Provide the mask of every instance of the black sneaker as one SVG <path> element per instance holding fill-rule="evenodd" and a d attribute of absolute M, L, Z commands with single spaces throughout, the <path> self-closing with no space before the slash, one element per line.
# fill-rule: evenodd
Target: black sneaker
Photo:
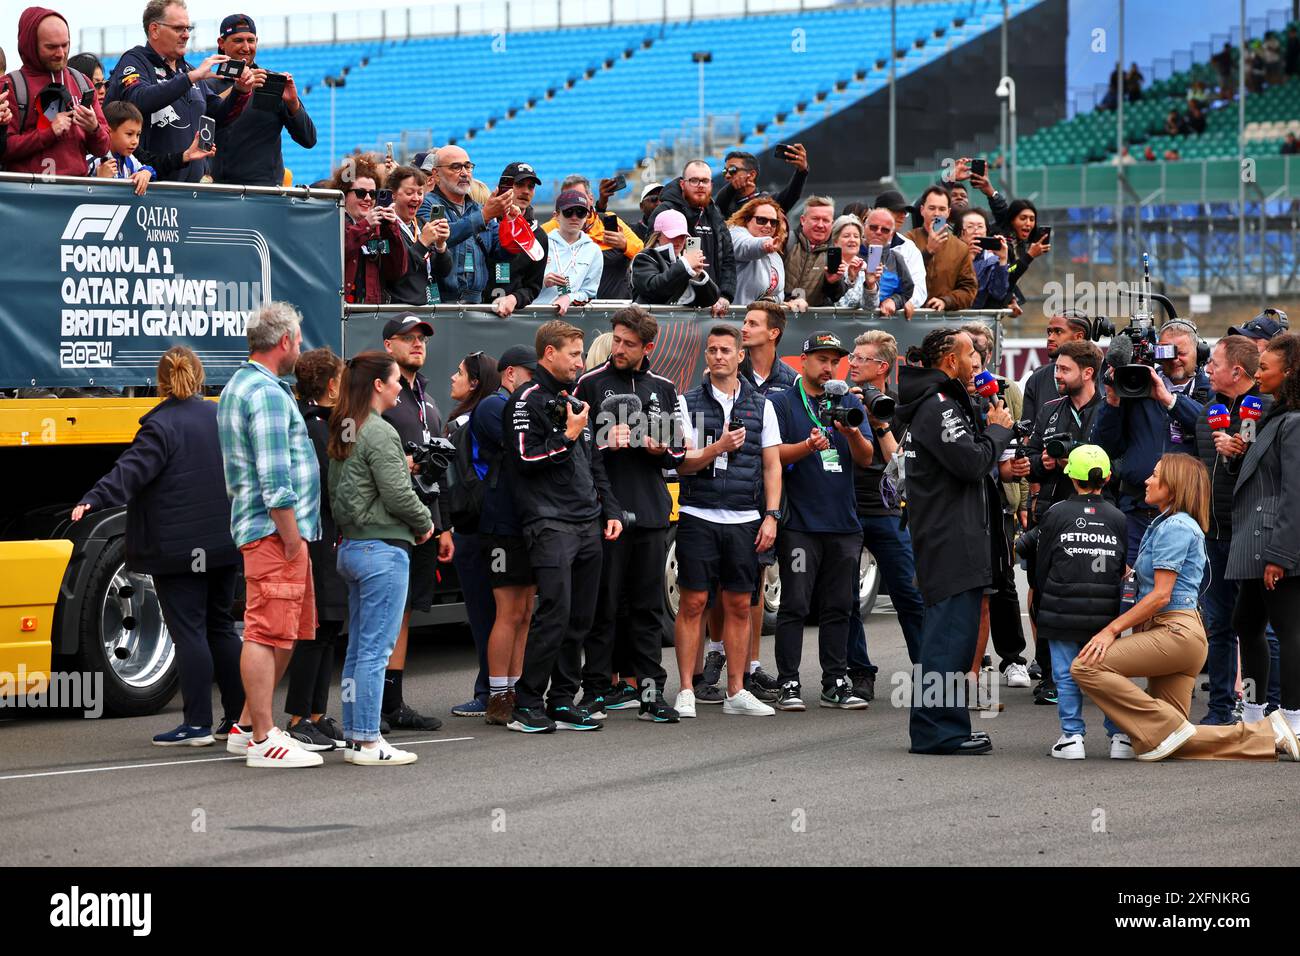
<path fill-rule="evenodd" d="M 775 677 L 769 674 L 760 667 L 749 675 L 751 682 L 762 689 L 775 692 L 779 695 L 781 687 L 780 681 Z"/>
<path fill-rule="evenodd" d="M 775 703 L 780 697 L 779 683 L 776 688 L 769 688 L 761 684 L 756 678 L 756 674 L 747 674 L 744 679 L 743 688 L 749 691 L 757 699 L 767 704 Z M 766 678 L 770 675 L 762 675 Z"/>
<path fill-rule="evenodd" d="M 1028 671 L 1030 679 L 1036 681 L 1041 682 L 1044 677 L 1042 670 L 1036 659 L 1031 661 L 1028 667 Z"/>
<path fill-rule="evenodd" d="M 725 700 L 725 693 L 718 687 L 710 684 L 697 681 L 693 688 L 697 704 L 721 705 Z"/>
<path fill-rule="evenodd" d="M 336 745 L 332 739 L 325 734 L 309 719 L 302 719 L 288 730 L 289 736 L 299 744 L 302 749 L 314 752 L 329 752 L 336 749 Z"/>
<path fill-rule="evenodd" d="M 226 740 L 229 736 L 230 730 L 236 721 L 230 718 L 223 718 L 213 732 L 213 737 L 217 740 Z"/>
<path fill-rule="evenodd" d="M 344 746 L 344 738 L 341 726 L 333 717 L 326 715 L 319 720 L 313 722 L 317 728 L 328 738 L 334 742 L 337 748 L 342 749 Z"/>
<path fill-rule="evenodd" d="M 585 709 L 575 706 L 561 705 L 548 708 L 546 715 L 553 721 L 557 729 L 580 731 L 593 731 L 602 729 L 602 723 L 592 719 Z"/>
<path fill-rule="evenodd" d="M 802 712 L 806 710 L 805 704 L 801 697 L 801 688 L 798 682 L 790 681 L 783 685 L 778 699 L 775 705 L 778 710 L 797 712 Z"/>
<path fill-rule="evenodd" d="M 852 710 L 864 710 L 868 708 L 868 702 L 854 694 L 853 686 L 847 678 L 839 678 L 835 684 L 824 688 L 820 696 L 819 703 L 821 707 Z"/>
<path fill-rule="evenodd" d="M 718 683 L 727 660 L 724 653 L 716 651 L 711 651 L 706 654 L 704 662 L 703 682 L 708 685 L 714 685 Z"/>
<path fill-rule="evenodd" d="M 1058 704 L 1057 690 L 1055 686 L 1044 683 L 1040 683 L 1034 692 L 1034 698 L 1033 703 L 1036 705 L 1050 705 L 1054 706 Z"/>
<path fill-rule="evenodd" d="M 629 709 L 640 707 L 640 701 L 637 689 L 633 687 L 626 681 L 620 681 L 617 685 L 613 685 L 603 694 L 605 702 L 605 709 L 609 711 Z"/>
<path fill-rule="evenodd" d="M 390 724 L 392 729 L 401 730 L 428 731 L 438 731 L 442 726 L 442 722 L 439 718 L 423 715 L 411 708 L 407 703 L 403 702 L 396 711 L 381 715 Z M 385 731 L 381 726 L 381 734 L 392 731 Z"/>
<path fill-rule="evenodd" d="M 640 720 L 662 723 L 678 723 L 680 718 L 676 710 L 667 705 L 663 697 L 659 696 L 655 701 L 641 702 L 638 718 Z"/>
<path fill-rule="evenodd" d="M 602 694 L 584 691 L 581 708 L 587 712 L 592 720 L 604 720 L 607 716 L 607 700 Z"/>
<path fill-rule="evenodd" d="M 875 691 L 874 693 L 876 674 L 864 672 L 862 673 L 849 675 L 854 695 L 869 702 L 875 699 Z"/>
<path fill-rule="evenodd" d="M 557 727 L 556 723 L 548 717 L 541 708 L 522 708 L 516 707 L 512 713 L 510 721 L 506 725 L 508 729 L 525 733 L 552 733 L 556 731 Z"/>

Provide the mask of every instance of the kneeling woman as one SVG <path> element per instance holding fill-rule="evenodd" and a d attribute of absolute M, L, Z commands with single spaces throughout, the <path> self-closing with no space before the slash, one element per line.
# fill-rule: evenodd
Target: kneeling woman
<path fill-rule="evenodd" d="M 1188 720 L 1192 691 L 1207 654 L 1207 638 L 1197 606 L 1206 560 L 1204 534 L 1208 521 L 1210 487 L 1207 470 L 1198 459 L 1182 454 L 1165 454 L 1146 483 L 1146 503 L 1160 512 L 1144 535 L 1135 564 L 1136 604 L 1086 643 L 1070 668 L 1076 682 L 1121 731 L 1112 738 L 1112 757 L 1131 747 L 1139 760 L 1155 761 L 1171 756 L 1193 759 L 1300 759 L 1300 745 L 1278 710 L 1269 720 L 1225 726 L 1193 725 Z M 1149 684 L 1145 692 L 1129 678 L 1146 677 Z M 1120 635 L 1131 627 L 1135 632 L 1121 639 Z"/>
<path fill-rule="evenodd" d="M 384 740 L 379 729 L 384 672 L 398 634 L 406 602 L 410 548 L 430 539 L 434 525 L 429 511 L 415 494 L 399 434 L 381 415 L 397 403 L 401 389 L 398 366 L 389 354 L 372 351 L 359 354 L 345 364 L 338 402 L 331 415 L 328 453 L 330 458 L 329 489 L 331 507 L 342 541 L 338 551 L 338 570 L 348 587 L 349 637 L 343 672 L 343 686 L 354 691 L 343 695 L 343 732 L 348 744 L 344 759 L 359 765 L 391 765 L 414 762 L 418 755 L 397 749 Z"/>

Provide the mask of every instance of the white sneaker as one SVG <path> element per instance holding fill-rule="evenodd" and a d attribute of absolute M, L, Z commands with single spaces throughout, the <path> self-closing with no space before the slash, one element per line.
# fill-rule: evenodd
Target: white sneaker
<path fill-rule="evenodd" d="M 723 704 L 723 714 L 750 716 L 766 716 L 775 714 L 775 709 L 757 699 L 750 691 L 743 689 L 736 694 L 727 697 Z"/>
<path fill-rule="evenodd" d="M 1050 752 L 1051 757 L 1073 760 L 1086 759 L 1086 754 L 1083 735 L 1079 734 L 1066 735 L 1062 734 Z"/>
<path fill-rule="evenodd" d="M 1135 759 L 1135 753 L 1130 739 L 1127 734 L 1117 733 L 1111 737 L 1110 744 L 1110 758 L 1127 760 L 1131 759 Z"/>
<path fill-rule="evenodd" d="M 288 746 L 289 736 L 273 730 L 261 744 L 250 743 L 247 749 L 246 765 L 250 767 L 291 768 L 318 766 L 324 763 L 323 757 L 318 753 L 310 752 L 295 746 Z"/>
<path fill-rule="evenodd" d="M 675 700 L 674 708 L 678 713 L 679 718 L 696 718 L 696 703 L 695 696 L 692 690 L 684 689 L 679 692 Z"/>
<path fill-rule="evenodd" d="M 238 724 L 233 724 L 226 741 L 227 753 L 240 756 L 246 756 L 252 737 L 251 730 L 242 729 Z"/>
<path fill-rule="evenodd" d="M 1005 668 L 1004 675 L 1007 687 L 1025 688 L 1029 688 L 1032 684 L 1027 667 L 1023 664 L 1014 663 Z"/>
<path fill-rule="evenodd" d="M 345 760 L 356 765 L 365 766 L 391 766 L 411 764 L 418 760 L 418 754 L 396 748 L 380 737 L 375 747 L 369 748 L 354 743 L 345 753 Z"/>
<path fill-rule="evenodd" d="M 1300 762 L 1300 743 L 1282 711 L 1278 709 L 1273 711 L 1267 718 L 1272 727 L 1275 738 L 1279 759 L 1294 762 Z"/>
<path fill-rule="evenodd" d="M 1169 735 L 1154 749 L 1145 753 L 1136 755 L 1138 760 L 1151 762 L 1161 760 L 1172 754 L 1180 747 L 1195 735 L 1195 726 L 1189 722 L 1185 722 Z"/>

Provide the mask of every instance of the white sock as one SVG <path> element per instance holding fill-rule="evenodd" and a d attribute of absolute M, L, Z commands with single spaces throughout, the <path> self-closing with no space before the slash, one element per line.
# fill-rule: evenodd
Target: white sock
<path fill-rule="evenodd" d="M 1265 704 L 1243 703 L 1243 721 L 1248 724 L 1258 722 L 1265 719 L 1264 708 Z"/>
<path fill-rule="evenodd" d="M 495 676 L 489 676 L 490 694 L 495 695 L 507 692 L 511 686 L 511 682 L 509 678 L 504 676 L 499 677 Z"/>
<path fill-rule="evenodd" d="M 713 652 L 724 653 L 724 645 L 720 642 L 710 640 L 707 643 L 706 652 Z"/>
<path fill-rule="evenodd" d="M 508 689 L 514 690 L 517 682 L 520 678 L 520 676 L 512 676 L 508 678 Z"/>
<path fill-rule="evenodd" d="M 757 660 L 750 661 L 749 669 L 748 673 L 752 675 L 754 673 L 761 668 L 761 662 Z"/>
<path fill-rule="evenodd" d="M 1300 734 L 1300 710 L 1289 710 L 1283 709 L 1283 713 L 1292 731 L 1296 733 Z"/>

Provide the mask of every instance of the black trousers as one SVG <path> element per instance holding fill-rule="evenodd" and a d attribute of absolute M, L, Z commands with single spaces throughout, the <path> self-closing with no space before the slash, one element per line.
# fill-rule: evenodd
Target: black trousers
<path fill-rule="evenodd" d="M 781 573 L 781 600 L 777 618 L 775 641 L 778 676 L 782 683 L 799 681 L 804 622 L 811 609 L 814 593 L 819 601 L 819 653 L 823 687 L 832 686 L 838 679 L 847 677 L 847 647 L 851 609 L 857 598 L 862 532 L 840 534 L 828 533 L 806 533 L 785 528 L 780 531 L 777 543 Z"/>
<path fill-rule="evenodd" d="M 153 580 L 168 630 L 176 648 L 185 722 L 188 726 L 213 727 L 212 688 L 214 676 L 220 692 L 224 716 L 236 720 L 244 707 L 244 693 L 240 671 L 241 644 L 232 613 L 238 573 L 234 565 L 199 573 L 155 574 Z"/>
<path fill-rule="evenodd" d="M 602 562 L 602 537 L 599 523 L 593 521 L 585 524 L 556 522 L 526 528 L 524 535 L 538 588 L 538 604 L 532 620 L 526 645 L 522 674 L 515 688 L 519 708 L 541 708 L 545 697 L 552 706 L 572 705 L 580 683 L 582 646 L 594 620 Z"/>
<path fill-rule="evenodd" d="M 663 693 L 667 677 L 662 664 L 662 631 L 659 610 L 663 603 L 667 529 L 637 529 L 623 533 L 615 542 L 604 541 L 600 587 L 594 622 L 584 646 L 585 658 L 582 674 L 583 691 L 598 694 L 608 689 L 614 671 L 619 632 L 625 634 L 630 655 L 626 661 L 620 660 L 620 675 L 635 674 L 640 688 L 652 680 L 658 693 Z"/>
<path fill-rule="evenodd" d="M 489 638 L 496 617 L 496 606 L 489 575 L 489 558 L 484 538 L 477 534 L 452 533 L 455 547 L 453 562 L 462 590 L 469 625 L 479 661 L 479 669 L 475 679 L 474 698 L 485 703 L 489 696 L 489 679 L 487 663 L 487 650 Z"/>
<path fill-rule="evenodd" d="M 1278 639 L 1281 674 L 1281 707 L 1286 710 L 1300 710 L 1300 577 L 1287 576 L 1279 580 L 1272 591 L 1266 589 L 1262 579 L 1241 581 L 1233 616 L 1233 627 L 1239 635 L 1243 682 L 1253 681 L 1253 693 L 1249 684 L 1243 689 L 1247 702 L 1260 703 L 1265 702 L 1270 676 L 1270 648 L 1265 632 L 1267 625 L 1271 624 Z"/>
<path fill-rule="evenodd" d="M 1015 575 L 1016 564 L 1012 560 L 1001 574 L 995 573 L 992 585 L 996 590 L 989 596 L 990 638 L 999 659 L 999 669 L 1003 671 L 1010 665 L 1027 663 L 1023 655 L 1026 645 Z M 1014 533 L 1013 518 L 1008 515 L 1003 515 L 1003 532 L 1007 542 L 1011 541 Z M 1045 672 L 1050 674 L 1050 655 L 1048 661 Z"/>
<path fill-rule="evenodd" d="M 287 714 L 305 719 L 314 714 L 326 714 L 337 645 L 343 629 L 343 620 L 319 620 L 314 641 L 297 641 L 288 670 L 288 685 L 285 708 Z"/>

